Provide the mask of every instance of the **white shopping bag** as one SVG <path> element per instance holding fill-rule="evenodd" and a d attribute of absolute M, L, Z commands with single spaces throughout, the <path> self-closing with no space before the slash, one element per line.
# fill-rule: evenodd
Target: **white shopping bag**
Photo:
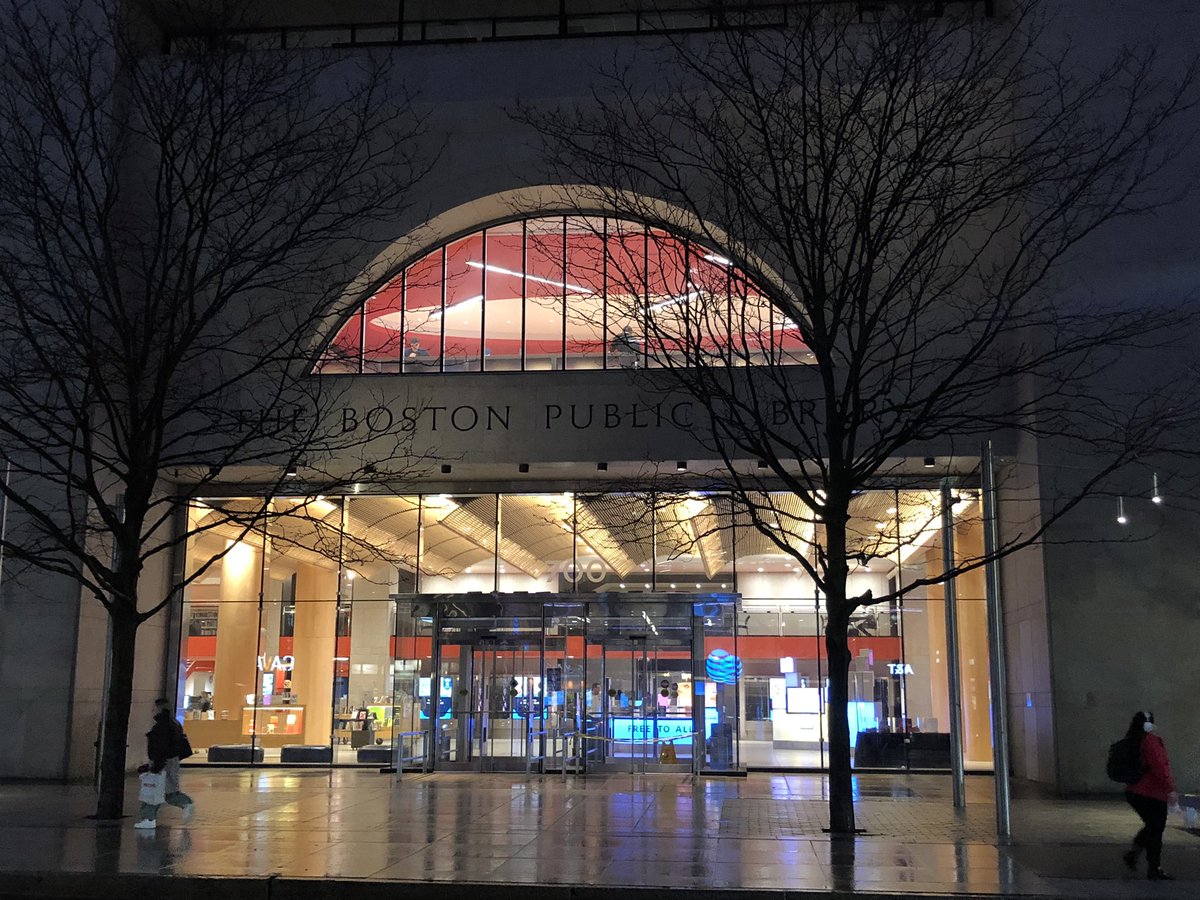
<path fill-rule="evenodd" d="M 162 805 L 165 801 L 165 773 L 159 773 L 145 772 L 140 775 L 139 801 L 153 805 Z"/>

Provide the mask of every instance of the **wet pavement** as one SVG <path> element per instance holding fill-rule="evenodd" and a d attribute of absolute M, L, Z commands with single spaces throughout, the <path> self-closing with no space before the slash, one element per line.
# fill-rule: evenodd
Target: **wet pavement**
<path fill-rule="evenodd" d="M 0 784 L 0 896 L 132 896 L 167 889 L 172 897 L 199 896 L 373 896 L 378 888 L 413 882 L 406 894 L 479 896 L 475 885 L 487 885 L 489 897 L 503 884 L 522 886 L 521 896 L 581 897 L 618 888 L 688 889 L 713 895 L 737 892 L 837 895 L 852 892 L 882 896 L 997 895 L 1193 898 L 1200 895 L 1200 837 L 1171 818 L 1163 864 L 1180 880 L 1153 884 L 1125 869 L 1119 857 L 1137 826 L 1134 814 L 1119 800 L 1066 801 L 1019 795 L 1013 802 L 1014 841 L 1002 846 L 995 837 L 991 778 L 969 777 L 967 810 L 954 811 L 947 776 L 864 775 L 856 778 L 858 824 L 866 832 L 851 841 L 824 834 L 826 783 L 820 774 L 752 774 L 742 779 L 678 775 L 536 776 L 450 774 L 390 776 L 362 770 L 184 770 L 184 787 L 197 801 L 196 819 L 184 826 L 178 810 L 164 806 L 156 832 L 135 832 L 132 816 L 117 824 L 89 821 L 95 798 L 89 786 Z M 136 782 L 130 781 L 127 810 L 136 811 Z M 172 876 L 172 885 L 145 876 Z"/>

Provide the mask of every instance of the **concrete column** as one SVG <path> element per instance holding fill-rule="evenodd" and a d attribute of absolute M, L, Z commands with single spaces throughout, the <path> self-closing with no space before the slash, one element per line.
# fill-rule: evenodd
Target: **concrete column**
<path fill-rule="evenodd" d="M 329 742 L 332 731 L 332 686 L 336 645 L 336 609 L 337 575 L 335 570 L 300 563 L 297 570 L 293 645 L 294 665 L 291 678 L 293 695 L 305 709 L 304 744 L 324 744 Z"/>
<path fill-rule="evenodd" d="M 360 573 L 353 580 L 350 592 L 352 597 L 349 684 L 349 701 L 351 708 L 374 702 L 375 698 L 390 696 L 391 642 L 391 603 L 389 596 L 393 588 L 388 571 L 390 567 L 379 566 Z"/>
<path fill-rule="evenodd" d="M 220 578 L 216 656 L 214 668 L 213 707 L 216 719 L 240 722 L 247 695 L 256 693 L 258 688 L 257 658 L 259 651 L 259 593 L 261 581 L 262 554 L 260 548 L 243 541 L 235 544 L 220 563 Z"/>

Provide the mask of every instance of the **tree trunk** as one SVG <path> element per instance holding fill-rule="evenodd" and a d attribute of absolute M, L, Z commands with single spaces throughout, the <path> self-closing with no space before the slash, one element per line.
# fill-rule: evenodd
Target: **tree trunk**
<path fill-rule="evenodd" d="M 103 735 L 100 750 L 99 785 L 96 818 L 103 820 L 120 819 L 123 814 L 126 774 L 127 745 L 133 686 L 136 638 L 138 623 L 135 617 L 114 610 L 110 612 L 111 635 L 109 644 L 110 666 Z"/>
<path fill-rule="evenodd" d="M 854 835 L 855 826 L 848 713 L 848 686 L 851 657 L 848 644 L 848 628 L 849 616 L 845 613 L 846 605 L 843 600 L 836 609 L 829 604 L 825 634 L 829 683 L 827 712 L 829 751 L 829 790 L 830 833 Z"/>
<path fill-rule="evenodd" d="M 848 643 L 849 616 L 853 608 L 846 595 L 848 569 L 846 561 L 846 523 L 848 516 L 848 500 L 842 505 L 834 505 L 832 499 L 826 509 L 827 565 L 825 574 L 826 604 L 826 623 L 825 634 L 829 683 L 827 712 L 829 751 L 829 787 L 830 833 L 850 836 L 855 833 L 855 824 L 848 711 L 850 653 Z"/>

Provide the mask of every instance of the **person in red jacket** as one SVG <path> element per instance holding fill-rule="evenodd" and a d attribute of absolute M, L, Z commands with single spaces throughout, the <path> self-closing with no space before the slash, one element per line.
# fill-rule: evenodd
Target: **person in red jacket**
<path fill-rule="evenodd" d="M 1123 859 L 1131 870 L 1136 869 L 1139 856 L 1144 849 L 1147 855 L 1148 877 L 1152 880 L 1171 880 L 1172 876 L 1160 869 L 1162 844 L 1169 806 L 1176 802 L 1175 785 L 1164 743 L 1155 732 L 1153 713 L 1139 711 L 1132 718 L 1126 738 L 1140 743 L 1140 758 L 1144 771 L 1142 777 L 1126 789 L 1126 799 L 1145 824 L 1133 840 L 1134 847 L 1123 855 Z"/>

